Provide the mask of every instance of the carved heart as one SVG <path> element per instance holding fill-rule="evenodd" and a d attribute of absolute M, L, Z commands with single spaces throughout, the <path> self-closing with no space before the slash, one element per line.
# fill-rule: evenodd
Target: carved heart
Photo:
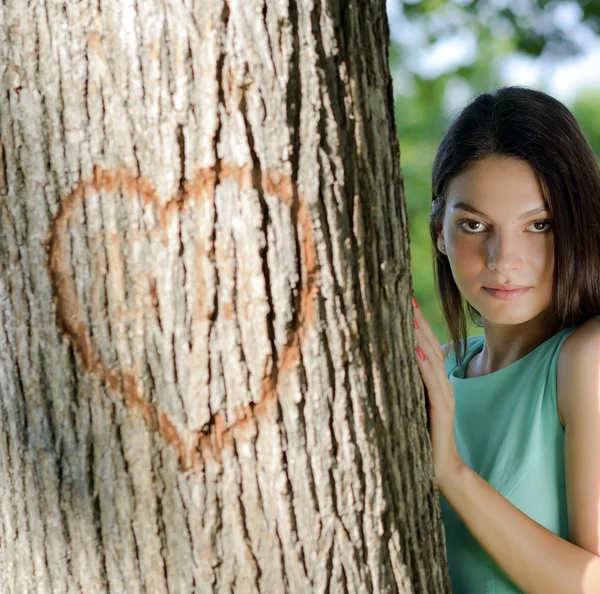
<path fill-rule="evenodd" d="M 263 174 L 221 163 L 216 170 L 200 170 L 190 184 L 170 201 L 161 201 L 150 181 L 123 171 L 107 171 L 95 166 L 93 179 L 82 181 L 63 201 L 51 228 L 50 269 L 54 286 L 57 322 L 75 347 L 81 369 L 98 377 L 132 414 L 142 417 L 149 429 L 158 432 L 176 451 L 182 471 L 197 468 L 203 456 L 213 455 L 219 461 L 221 451 L 247 424 L 252 424 L 276 402 L 278 386 L 285 374 L 295 367 L 307 329 L 313 325 L 318 270 L 310 216 L 303 200 L 295 196 L 290 178 L 273 171 Z M 225 321 L 241 315 L 256 324 L 265 322 L 254 309 L 264 287 L 264 275 L 243 260 L 243 255 L 231 254 L 216 242 L 214 193 L 223 184 L 235 184 L 233 190 L 262 192 L 285 203 L 297 228 L 304 268 L 297 315 L 292 320 L 286 342 L 253 358 L 253 390 L 238 390 L 240 402 L 214 411 L 214 398 L 209 394 L 206 373 L 211 355 L 210 330 L 220 315 Z M 233 300 L 221 302 L 217 293 L 229 278 L 215 279 L 213 262 L 218 259 L 224 271 L 236 264 L 236 274 L 245 275 L 257 292 L 248 289 L 248 297 L 239 312 Z M 185 377 L 176 377 L 183 368 Z"/>

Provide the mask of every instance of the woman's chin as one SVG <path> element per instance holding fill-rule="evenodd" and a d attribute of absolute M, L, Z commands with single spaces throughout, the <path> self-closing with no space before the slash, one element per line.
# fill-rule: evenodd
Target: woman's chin
<path fill-rule="evenodd" d="M 487 307 L 483 307 L 479 309 L 482 319 L 489 323 L 501 325 L 517 325 L 529 322 L 544 312 L 544 308 L 518 308 L 513 304 L 508 303 L 503 307 L 497 307 L 493 308 Z"/>
<path fill-rule="evenodd" d="M 541 309 L 528 307 L 524 304 L 520 305 L 509 301 L 499 301 L 491 305 L 488 303 L 481 303 L 480 301 L 475 304 L 471 303 L 472 307 L 478 312 L 483 320 L 495 324 L 506 324 L 513 325 L 528 322 L 541 312 Z"/>

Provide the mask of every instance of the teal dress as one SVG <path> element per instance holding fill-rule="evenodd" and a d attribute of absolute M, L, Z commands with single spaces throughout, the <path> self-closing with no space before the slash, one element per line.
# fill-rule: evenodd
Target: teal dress
<path fill-rule="evenodd" d="M 557 364 L 561 346 L 574 327 L 559 332 L 522 358 L 502 369 L 479 377 L 465 378 L 465 368 L 470 359 L 483 349 L 484 336 L 470 337 L 467 342 L 467 352 L 462 365 L 457 365 L 453 353 L 445 359 L 446 372 L 451 382 L 455 399 L 454 432 L 458 451 L 464 462 L 524 513 L 560 537 L 568 539 L 568 529 L 564 461 L 564 429 L 559 420 L 557 408 Z M 453 594 L 512 594 L 520 591 L 501 570 L 472 536 L 445 499 L 440 495 L 447 551 Z"/>

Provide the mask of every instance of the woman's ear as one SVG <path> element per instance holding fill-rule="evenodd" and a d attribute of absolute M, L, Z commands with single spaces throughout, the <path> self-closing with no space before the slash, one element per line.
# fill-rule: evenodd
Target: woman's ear
<path fill-rule="evenodd" d="M 440 220 L 436 224 L 437 240 L 437 248 L 442 254 L 446 254 L 446 251 L 443 226 Z"/>

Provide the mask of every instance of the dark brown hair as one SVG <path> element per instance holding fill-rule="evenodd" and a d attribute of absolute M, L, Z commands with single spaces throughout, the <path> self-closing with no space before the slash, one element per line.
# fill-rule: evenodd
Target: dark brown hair
<path fill-rule="evenodd" d="M 434 160 L 432 176 L 432 208 L 430 218 L 430 232 L 434 248 L 434 263 L 437 289 L 457 360 L 463 360 L 466 348 L 467 326 L 464 304 L 472 321 L 480 326 L 482 317 L 470 304 L 464 302 L 453 277 L 447 257 L 437 249 L 438 225 L 444 217 L 446 191 L 450 180 L 478 161 L 493 155 L 515 158 L 527 162 L 537 175 L 551 216 L 554 235 L 554 270 L 551 308 L 556 325 L 555 331 L 577 324 L 600 313 L 600 170 L 595 156 L 574 116 L 561 102 L 542 92 L 520 87 L 506 87 L 478 96 L 462 111 L 443 137 Z"/>

